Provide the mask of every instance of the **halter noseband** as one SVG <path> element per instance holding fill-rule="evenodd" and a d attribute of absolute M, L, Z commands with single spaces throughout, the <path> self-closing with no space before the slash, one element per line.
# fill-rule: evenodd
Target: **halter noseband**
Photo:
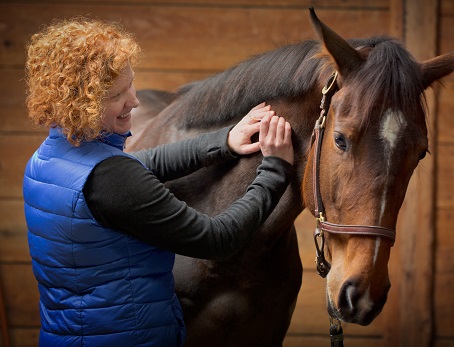
<path fill-rule="evenodd" d="M 313 175 L 313 184 L 314 198 L 316 221 L 316 228 L 314 232 L 314 240 L 316 248 L 316 267 L 319 275 L 324 279 L 328 274 L 332 265 L 324 258 L 324 245 L 325 243 L 324 232 L 335 234 L 349 234 L 384 237 L 391 239 L 394 245 L 396 231 L 391 229 L 379 226 L 345 225 L 330 223 L 325 220 L 325 212 L 320 191 L 320 183 L 319 179 L 320 173 L 320 163 L 321 149 L 326 120 L 332 97 L 338 89 L 336 81 L 337 77 L 336 71 L 329 79 L 322 91 L 321 111 L 320 116 L 316 122 L 312 136 L 313 145 L 315 144 L 314 152 Z M 318 243 L 317 238 L 321 238 L 321 244 Z"/>

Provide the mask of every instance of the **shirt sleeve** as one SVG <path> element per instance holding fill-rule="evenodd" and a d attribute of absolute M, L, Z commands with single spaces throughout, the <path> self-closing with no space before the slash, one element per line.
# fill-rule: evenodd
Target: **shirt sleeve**
<path fill-rule="evenodd" d="M 117 156 L 105 160 L 94 168 L 84 188 L 87 204 L 95 219 L 105 226 L 130 235 L 155 246 L 176 253 L 197 258 L 214 259 L 226 259 L 243 247 L 273 210 L 289 183 L 292 173 L 292 167 L 288 162 L 276 157 L 264 157 L 257 170 L 257 176 L 244 195 L 223 212 L 215 216 L 210 216 L 197 211 L 175 197 L 152 172 L 146 169 L 135 159 L 121 156 Z"/>
<path fill-rule="evenodd" d="M 140 160 L 161 182 L 164 182 L 185 176 L 203 167 L 230 160 L 238 157 L 228 149 L 227 142 L 227 138 L 231 127 L 226 127 L 219 130 L 203 134 L 194 138 L 167 144 L 160 145 L 156 147 L 135 152 L 128 153 Z"/>

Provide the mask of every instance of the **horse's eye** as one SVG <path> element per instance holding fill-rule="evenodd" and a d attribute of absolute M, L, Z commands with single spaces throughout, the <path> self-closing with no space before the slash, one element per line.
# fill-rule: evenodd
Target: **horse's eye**
<path fill-rule="evenodd" d="M 426 149 L 420 154 L 419 159 L 420 160 L 424 159 L 427 153 L 431 154 L 429 153 L 431 152 L 427 149 Z"/>
<path fill-rule="evenodd" d="M 337 147 L 343 151 L 346 151 L 347 147 L 347 144 L 345 138 L 342 134 L 338 133 L 334 133 L 334 140 Z"/>

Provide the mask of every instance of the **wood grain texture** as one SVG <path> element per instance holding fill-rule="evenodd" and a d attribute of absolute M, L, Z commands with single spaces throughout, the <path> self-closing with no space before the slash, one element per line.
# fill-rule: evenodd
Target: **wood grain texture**
<path fill-rule="evenodd" d="M 387 304 L 395 307 L 389 311 L 385 335 L 389 346 L 430 346 L 432 341 L 433 325 L 433 307 L 432 303 L 434 266 L 433 259 L 433 250 L 435 230 L 434 221 L 435 202 L 434 198 L 435 176 L 435 160 L 433 155 L 421 161 L 419 170 L 412 178 L 408 187 L 406 197 L 400 212 L 397 230 L 397 246 L 393 251 L 393 256 L 398 266 L 390 267 L 390 275 L 394 280 L 392 290 L 397 290 L 400 295 L 396 298 L 392 299 Z M 405 25 L 403 32 L 403 39 L 407 49 L 413 53 L 417 60 L 421 61 L 434 57 L 437 53 L 438 1 L 428 0 L 402 1 Z M 437 98 L 432 92 L 427 94 L 429 142 L 432 146 L 436 143 L 436 112 Z"/>
<path fill-rule="evenodd" d="M 276 8 L 246 7 L 241 8 L 233 7 L 227 9 L 223 7 L 178 7 L 153 5 L 145 6 L 140 4 L 121 6 L 121 11 L 116 5 L 64 5 L 60 4 L 24 4 L 20 5 L 0 4 L 0 20 L 4 28 L 0 33 L 0 41 L 9 43 L 0 46 L 0 65 L 20 67 L 25 62 L 24 47 L 32 34 L 45 24 L 49 24 L 55 18 L 68 18 L 80 15 L 88 15 L 92 17 L 112 21 L 120 21 L 127 29 L 135 34 L 144 51 L 146 57 L 141 64 L 141 68 L 172 70 L 220 70 L 225 69 L 255 54 L 269 50 L 281 45 L 307 39 L 316 38 L 310 23 L 307 7 L 299 9 L 280 7 Z M 320 17 L 342 35 L 348 38 L 388 33 L 388 12 L 382 8 L 346 10 L 341 8 L 334 10 L 321 8 L 318 12 Z"/>

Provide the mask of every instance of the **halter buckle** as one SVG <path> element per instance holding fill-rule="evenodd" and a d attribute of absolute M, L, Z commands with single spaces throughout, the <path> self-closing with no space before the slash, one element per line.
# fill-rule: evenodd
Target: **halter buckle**
<path fill-rule="evenodd" d="M 320 228 L 320 223 L 324 223 L 325 222 L 325 218 L 324 217 L 323 212 L 319 212 L 319 216 L 320 217 L 316 218 L 316 233 L 315 231 L 314 236 L 324 237 L 323 236 L 323 234 L 324 232 L 322 228 Z"/>

